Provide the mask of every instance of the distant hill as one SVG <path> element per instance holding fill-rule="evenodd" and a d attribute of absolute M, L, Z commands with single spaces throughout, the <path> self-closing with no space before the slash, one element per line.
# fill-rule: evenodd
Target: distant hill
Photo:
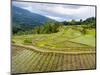
<path fill-rule="evenodd" d="M 14 34 L 15 33 L 19 31 L 25 31 L 33 28 L 38 25 L 41 25 L 48 21 L 56 21 L 54 20 L 53 20 L 47 17 L 34 13 L 31 12 L 27 10 L 14 6 L 12 6 L 12 23 L 13 27 L 12 25 L 13 29 Z"/>

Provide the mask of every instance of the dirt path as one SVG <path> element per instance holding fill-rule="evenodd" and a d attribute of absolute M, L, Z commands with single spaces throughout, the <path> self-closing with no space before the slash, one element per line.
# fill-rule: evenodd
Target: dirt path
<path fill-rule="evenodd" d="M 39 52 L 50 53 L 57 53 L 70 54 L 87 54 L 96 53 L 95 50 L 87 51 L 81 51 L 75 52 L 77 51 L 70 52 L 72 51 L 68 52 L 70 51 L 53 51 L 41 49 L 34 46 L 26 45 L 17 45 L 13 44 L 12 46 L 17 46 L 22 47 L 28 49 L 34 50 Z M 90 49 L 89 47 L 88 49 Z"/>

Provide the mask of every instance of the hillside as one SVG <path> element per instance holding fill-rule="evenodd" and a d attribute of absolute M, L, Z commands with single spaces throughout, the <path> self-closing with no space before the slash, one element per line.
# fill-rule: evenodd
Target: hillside
<path fill-rule="evenodd" d="M 41 25 L 48 21 L 56 21 L 54 20 L 53 20 L 47 17 L 43 16 L 39 14 L 33 13 L 27 10 L 14 6 L 12 6 L 12 20 L 13 32 L 16 32 L 14 33 L 19 32 L 15 30 L 24 31 L 29 30 L 35 27 L 36 26 Z"/>

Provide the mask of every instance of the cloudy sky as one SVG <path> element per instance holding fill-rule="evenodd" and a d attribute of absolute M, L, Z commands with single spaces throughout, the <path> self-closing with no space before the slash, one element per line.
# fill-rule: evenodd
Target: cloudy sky
<path fill-rule="evenodd" d="M 54 19 L 58 21 L 71 20 L 73 19 L 78 20 L 83 19 L 83 20 L 89 17 L 95 17 L 95 7 L 91 6 L 86 6 L 72 5 L 67 5 L 55 4 L 51 4 L 39 3 L 25 2 L 17 2 L 13 1 L 12 5 L 13 3 L 13 5 L 27 10 L 31 12 L 43 15 L 50 18 Z"/>

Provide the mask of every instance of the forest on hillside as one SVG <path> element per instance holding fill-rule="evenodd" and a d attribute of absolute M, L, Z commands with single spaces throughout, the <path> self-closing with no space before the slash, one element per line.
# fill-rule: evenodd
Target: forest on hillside
<path fill-rule="evenodd" d="M 84 29 L 82 29 L 79 31 L 85 32 L 85 28 L 95 28 L 96 26 L 96 18 L 94 17 L 90 17 L 84 20 L 80 19 L 81 20 L 77 21 L 73 19 L 70 21 L 56 22 L 58 21 L 48 21 L 41 25 L 34 25 L 36 26 L 28 25 L 24 25 L 26 24 L 21 25 L 15 24 L 17 23 L 13 24 L 12 28 L 13 27 L 12 33 L 15 35 L 30 34 L 49 34 L 59 32 L 60 27 L 73 25 L 76 26 L 74 25 L 79 25 Z"/>

